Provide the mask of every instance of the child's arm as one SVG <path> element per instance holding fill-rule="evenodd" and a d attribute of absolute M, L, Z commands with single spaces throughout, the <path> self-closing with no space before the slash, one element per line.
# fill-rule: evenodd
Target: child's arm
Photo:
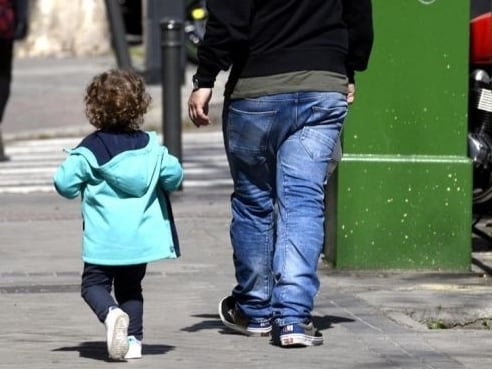
<path fill-rule="evenodd" d="M 84 157 L 80 155 L 69 155 L 65 161 L 58 167 L 53 179 L 56 191 L 62 196 L 71 199 L 76 197 L 80 194 L 83 184 L 91 178 L 91 173 L 92 173 L 90 165 Z"/>
<path fill-rule="evenodd" d="M 164 152 L 163 159 L 161 163 L 160 178 L 159 182 L 162 189 L 168 192 L 171 192 L 177 190 L 181 184 L 183 180 L 183 175 L 184 175 L 182 167 L 177 158 L 169 153 L 167 149 L 163 147 Z"/>

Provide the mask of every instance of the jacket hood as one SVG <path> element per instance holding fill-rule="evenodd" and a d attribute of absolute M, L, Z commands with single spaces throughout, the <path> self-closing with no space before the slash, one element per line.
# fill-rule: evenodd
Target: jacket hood
<path fill-rule="evenodd" d="M 151 185 L 154 185 L 158 177 L 160 165 L 162 158 L 162 151 L 157 141 L 157 136 L 153 133 L 149 133 L 149 141 L 146 146 L 140 149 L 128 150 L 120 153 L 107 162 L 102 165 L 99 165 L 96 158 L 92 152 L 85 147 L 79 147 L 70 151 L 71 154 L 78 154 L 84 156 L 92 168 L 93 172 L 104 179 L 114 190 L 122 192 L 130 196 L 139 197 L 145 194 Z"/>

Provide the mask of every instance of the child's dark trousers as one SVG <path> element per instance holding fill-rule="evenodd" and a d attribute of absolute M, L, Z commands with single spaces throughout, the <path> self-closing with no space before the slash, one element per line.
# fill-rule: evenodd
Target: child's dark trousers
<path fill-rule="evenodd" d="M 129 336 L 133 335 L 140 341 L 143 337 L 143 299 L 141 283 L 145 275 L 147 264 L 132 265 L 124 266 L 104 266 L 85 263 L 82 277 L 81 290 L 81 294 L 83 298 L 97 316 L 100 321 L 104 323 L 110 307 L 118 307 L 128 314 L 130 319 L 128 331 Z M 114 299 L 111 293 L 114 284 Z"/>

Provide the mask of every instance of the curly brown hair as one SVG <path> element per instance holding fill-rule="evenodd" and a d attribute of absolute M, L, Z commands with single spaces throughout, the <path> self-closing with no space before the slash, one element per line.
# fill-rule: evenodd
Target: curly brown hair
<path fill-rule="evenodd" d="M 138 130 L 143 123 L 143 116 L 146 112 L 151 101 L 151 96 L 145 91 L 145 84 L 142 78 L 133 72 L 124 70 L 112 69 L 95 76 L 87 88 L 84 100 L 86 105 L 85 110 L 86 115 L 90 123 L 98 129 L 104 129 L 130 131 Z"/>

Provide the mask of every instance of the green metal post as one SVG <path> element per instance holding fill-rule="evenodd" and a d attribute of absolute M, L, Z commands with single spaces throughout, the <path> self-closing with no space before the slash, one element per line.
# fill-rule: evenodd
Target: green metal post
<path fill-rule="evenodd" d="M 467 115 L 469 36 L 469 1 L 453 0 L 373 0 L 375 35 L 375 43 L 368 71 L 357 75 L 357 99 L 350 109 L 343 136 L 343 156 L 337 172 L 336 215 L 327 221 L 327 229 L 333 231 L 334 235 L 327 234 L 325 252 L 337 268 L 362 269 L 407 269 L 464 271 L 469 269 L 471 256 L 471 219 L 472 167 L 467 155 Z"/>

